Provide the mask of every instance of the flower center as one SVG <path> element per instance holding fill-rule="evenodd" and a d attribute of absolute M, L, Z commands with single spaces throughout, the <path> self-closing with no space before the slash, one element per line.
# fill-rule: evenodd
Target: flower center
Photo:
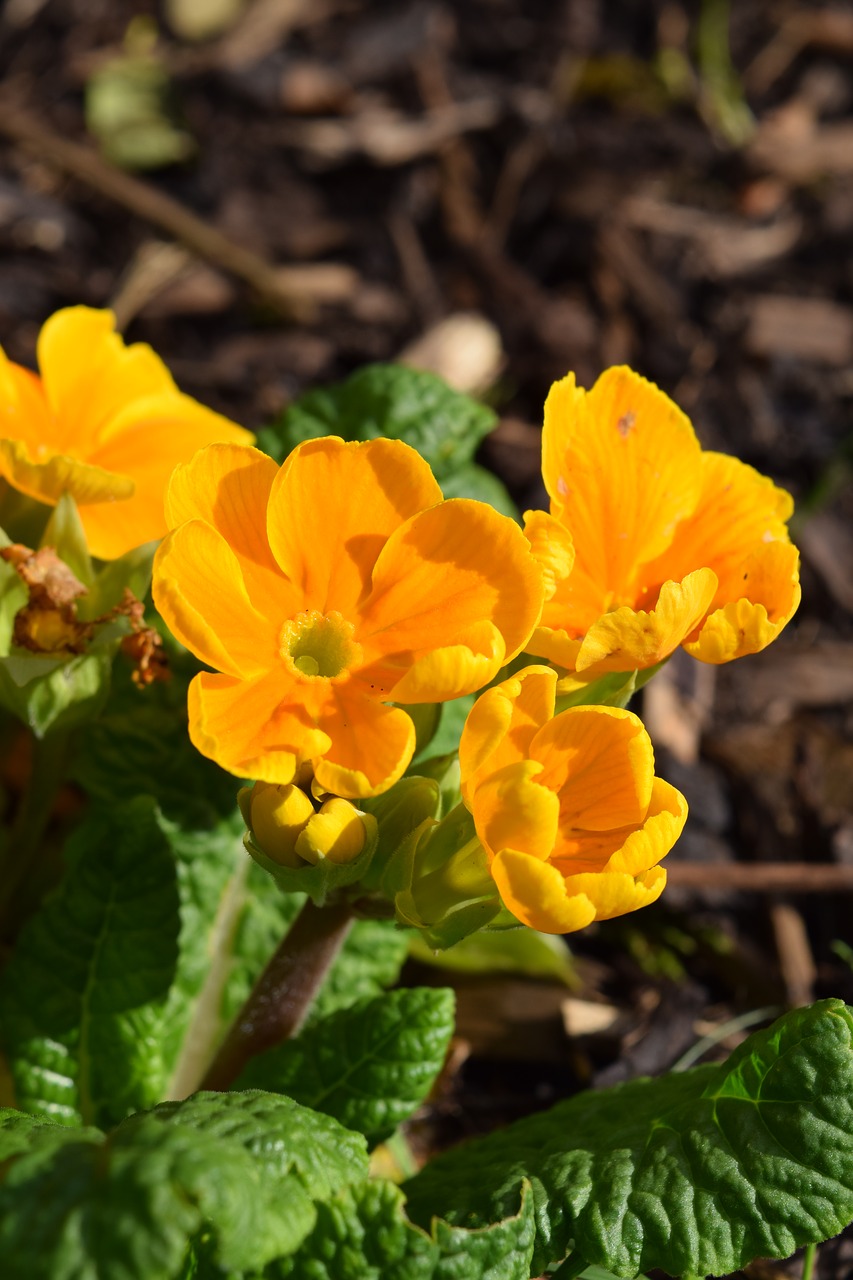
<path fill-rule="evenodd" d="M 332 678 L 338 677 L 359 664 L 361 657 L 361 646 L 352 638 L 354 626 L 335 611 L 325 615 L 317 611 L 304 611 L 285 622 L 280 635 L 280 652 L 286 663 L 299 674 L 309 677 Z"/>

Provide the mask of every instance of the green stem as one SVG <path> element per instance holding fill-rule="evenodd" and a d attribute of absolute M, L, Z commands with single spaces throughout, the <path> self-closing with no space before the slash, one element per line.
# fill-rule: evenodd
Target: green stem
<path fill-rule="evenodd" d="M 320 908 L 308 900 L 259 979 L 199 1085 L 199 1089 L 223 1091 L 231 1086 L 251 1058 L 295 1035 L 301 1027 L 327 973 L 346 937 L 354 919 L 349 904 L 339 903 Z"/>
<path fill-rule="evenodd" d="M 36 864 L 35 857 L 50 819 L 56 794 L 66 778 L 70 740 L 69 734 L 60 730 L 33 740 L 33 753 L 31 774 L 20 799 L 7 842 L 0 855 L 0 935 L 4 932 L 6 920 L 18 892 Z"/>
<path fill-rule="evenodd" d="M 811 1243 L 804 1249 L 802 1276 L 802 1280 L 813 1280 L 814 1271 L 817 1253 L 817 1244 Z"/>

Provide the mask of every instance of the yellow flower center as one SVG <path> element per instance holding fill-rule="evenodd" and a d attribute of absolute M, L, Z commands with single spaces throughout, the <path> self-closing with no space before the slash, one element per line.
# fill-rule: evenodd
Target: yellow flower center
<path fill-rule="evenodd" d="M 327 615 L 312 610 L 302 612 L 285 622 L 280 635 L 280 651 L 286 663 L 300 675 L 309 677 L 334 678 L 342 675 L 361 663 L 361 647 L 353 638 L 354 626 L 335 611 Z"/>

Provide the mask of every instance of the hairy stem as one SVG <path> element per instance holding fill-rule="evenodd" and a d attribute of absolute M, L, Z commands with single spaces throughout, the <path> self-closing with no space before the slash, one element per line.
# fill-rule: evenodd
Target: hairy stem
<path fill-rule="evenodd" d="M 198 1087 L 205 1090 L 225 1090 L 231 1086 L 251 1058 L 293 1036 L 300 1028 L 327 973 L 350 929 L 353 919 L 349 905 L 337 904 L 319 908 L 308 900 L 256 984 Z"/>

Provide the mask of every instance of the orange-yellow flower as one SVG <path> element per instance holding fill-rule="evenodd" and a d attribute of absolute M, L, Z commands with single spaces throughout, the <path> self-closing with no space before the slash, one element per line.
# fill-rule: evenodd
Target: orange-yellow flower
<path fill-rule="evenodd" d="M 799 602 L 798 555 L 785 526 L 794 506 L 789 495 L 738 459 L 701 449 L 690 422 L 660 390 L 630 370 L 620 366 L 604 373 L 589 393 L 575 385 L 573 374 L 554 384 L 546 402 L 543 441 L 543 475 L 551 500 L 550 513 L 528 513 L 527 534 L 549 577 L 549 597 L 528 651 L 586 676 L 651 667 L 682 646 L 702 661 L 720 663 L 765 648 L 787 624 Z"/>
<path fill-rule="evenodd" d="M 51 506 L 67 491 L 75 498 L 92 555 L 110 560 L 143 543 L 163 536 L 168 531 L 163 512 L 163 495 L 172 469 L 206 444 L 217 441 L 251 444 L 253 435 L 180 393 L 161 359 L 145 344 L 126 345 L 114 329 L 116 320 L 111 312 L 79 306 L 57 311 L 43 326 L 36 346 L 40 376 L 8 360 L 0 348 L 0 474 L 12 487 Z"/>
<path fill-rule="evenodd" d="M 688 811 L 684 798 L 674 787 L 654 775 L 653 747 L 640 719 L 628 711 L 602 706 L 573 707 L 554 717 L 556 672 L 534 665 L 482 694 L 469 714 L 459 745 L 463 800 L 473 816 L 478 837 L 489 858 L 490 869 L 504 903 L 521 922 L 546 933 L 569 932 L 636 909 L 657 900 L 664 887 L 667 873 L 658 865 L 680 835 Z"/>
<path fill-rule="evenodd" d="M 415 734 L 411 717 L 390 703 L 412 704 L 447 700 L 478 689 L 523 648 L 540 614 L 543 590 L 540 571 L 518 526 L 483 503 L 460 499 L 446 502 L 426 463 L 405 443 L 384 439 L 352 444 L 333 437 L 304 442 L 280 467 L 255 449 L 215 444 L 175 471 L 167 495 L 167 515 L 173 530 L 157 554 L 154 584 L 156 605 L 177 637 L 217 672 L 198 675 L 189 689 L 190 734 L 199 750 L 236 774 L 281 784 L 292 782 L 303 764 L 310 761 L 320 788 L 351 799 L 383 792 L 401 776 L 413 754 Z"/>

